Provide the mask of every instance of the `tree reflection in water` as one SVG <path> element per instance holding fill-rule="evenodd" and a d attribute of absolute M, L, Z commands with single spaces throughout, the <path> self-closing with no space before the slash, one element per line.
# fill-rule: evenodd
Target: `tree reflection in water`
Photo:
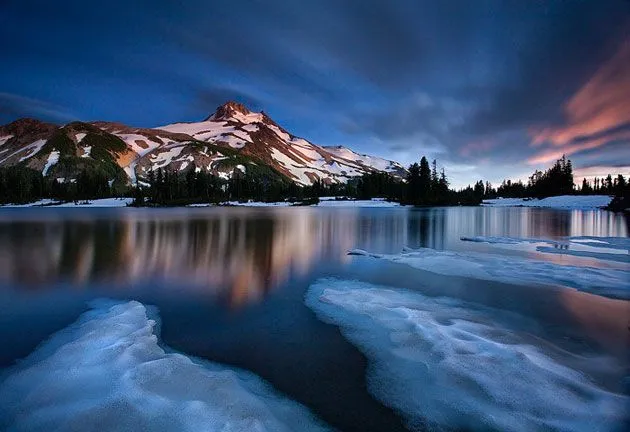
<path fill-rule="evenodd" d="M 522 208 L 477 208 L 380 209 L 327 209 L 305 208 L 263 209 L 228 208 L 192 209 L 122 209 L 106 212 L 71 209 L 67 212 L 51 209 L 34 209 L 0 213 L 0 282 L 41 289 L 59 282 L 81 287 L 96 283 L 119 289 L 138 283 L 156 282 L 156 286 L 176 285 L 182 289 L 195 290 L 197 294 L 219 296 L 234 307 L 259 300 L 293 274 L 305 274 L 318 262 L 325 261 L 339 264 L 347 261 L 346 250 L 357 247 L 376 252 L 397 253 L 405 246 L 444 249 L 460 248 L 459 236 L 475 235 L 554 238 L 572 235 L 625 235 L 626 228 L 624 219 L 608 212 L 569 212 Z"/>

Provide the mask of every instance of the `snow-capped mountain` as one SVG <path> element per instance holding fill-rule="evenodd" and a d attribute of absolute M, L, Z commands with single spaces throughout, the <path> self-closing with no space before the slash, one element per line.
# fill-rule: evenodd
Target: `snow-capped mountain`
<path fill-rule="evenodd" d="M 228 102 L 217 109 L 217 111 L 202 122 L 170 124 L 159 128 L 170 132 L 187 134 L 200 141 L 209 142 L 239 150 L 243 154 L 251 156 L 261 160 L 300 184 L 310 184 L 318 179 L 325 183 L 342 182 L 370 171 L 383 171 L 402 176 L 406 171 L 401 165 L 395 162 L 356 153 L 349 149 L 341 147 L 322 147 L 290 134 L 263 112 L 253 113 L 240 103 Z"/>
<path fill-rule="evenodd" d="M 319 180 L 325 183 L 340 183 L 368 172 L 386 172 L 402 177 L 406 170 L 398 163 L 367 155 L 362 155 L 343 147 L 322 147 L 290 134 L 263 112 L 255 113 L 238 103 L 227 102 L 201 122 L 171 124 L 152 129 L 130 127 L 119 123 L 105 122 L 82 123 L 74 122 L 61 127 L 35 120 L 25 119 L 0 127 L 0 166 L 23 164 L 31 168 L 39 170 L 46 176 L 53 176 L 61 180 L 70 179 L 80 170 L 95 164 L 106 168 L 112 179 L 133 184 L 145 181 L 149 172 L 160 168 L 174 172 L 183 172 L 193 167 L 227 179 L 237 170 L 245 173 L 249 170 L 265 170 L 305 186 Z"/>

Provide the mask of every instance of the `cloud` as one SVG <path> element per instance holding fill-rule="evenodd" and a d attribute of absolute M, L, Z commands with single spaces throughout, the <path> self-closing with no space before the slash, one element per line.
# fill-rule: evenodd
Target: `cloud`
<path fill-rule="evenodd" d="M 459 149 L 459 155 L 466 157 L 481 153 L 486 153 L 494 148 L 499 144 L 497 140 L 490 138 L 482 138 L 469 142 Z"/>
<path fill-rule="evenodd" d="M 434 136 L 436 140 L 464 122 L 467 111 L 466 107 L 454 99 L 443 97 L 434 97 L 422 92 L 417 92 L 408 97 L 388 104 L 380 105 L 371 110 L 358 110 L 346 118 L 346 131 L 361 133 L 367 131 L 382 139 L 398 139 L 421 133 Z"/>
<path fill-rule="evenodd" d="M 619 173 L 626 177 L 630 176 L 630 165 L 626 164 L 625 165 L 613 166 L 600 166 L 602 165 L 579 168 L 574 171 L 574 182 L 579 185 L 585 177 L 588 181 L 592 181 L 595 177 L 604 178 L 610 173 L 615 178 Z"/>
<path fill-rule="evenodd" d="M 611 119 L 622 111 L 599 112 L 615 98 L 610 79 L 625 81 L 613 72 L 599 71 L 628 33 L 630 3 L 624 0 L 600 2 L 461 1 L 399 0 L 307 0 L 292 2 L 277 0 L 233 0 L 228 7 L 209 7 L 207 1 L 170 2 L 165 0 L 109 1 L 94 10 L 78 0 L 68 0 L 58 3 L 10 1 L 4 8 L 0 37 L 11 41 L 2 58 L 10 67 L 0 69 L 0 80 L 12 94 L 41 95 L 44 88 L 47 99 L 85 117 L 113 119 L 143 126 L 202 118 L 226 99 L 236 99 L 256 110 L 263 109 L 292 132 L 326 145 L 343 144 L 365 152 L 409 162 L 424 154 L 460 164 L 517 166 L 528 159 L 541 162 L 569 149 L 577 156 L 590 155 L 597 163 L 596 151 L 612 146 L 611 139 L 624 139 L 625 131 L 614 128 Z M 68 115 L 59 107 L 34 104 L 10 104 L 21 108 L 4 109 L 4 118 L 43 113 L 52 117 Z M 529 130 L 546 137 L 535 147 L 530 147 Z M 569 132 L 570 141 L 559 145 L 562 131 Z M 585 102 L 596 99 L 597 109 Z M 582 132 L 576 125 L 589 125 Z"/>
<path fill-rule="evenodd" d="M 264 105 L 259 98 L 249 92 L 233 88 L 217 86 L 218 87 L 201 87 L 196 90 L 196 99 L 193 104 L 194 108 L 201 110 L 206 109 L 212 109 L 218 107 L 228 101 L 235 101 L 243 104 L 253 111 L 259 111 L 264 109 Z"/>
<path fill-rule="evenodd" d="M 63 108 L 47 102 L 36 99 L 10 93 L 0 92 L 0 119 L 7 121 L 11 121 L 23 117 L 34 117 L 43 120 L 58 122 L 75 121 L 77 117 Z"/>
<path fill-rule="evenodd" d="M 614 141 L 630 141 L 630 39 L 622 43 L 616 54 L 598 69 L 594 74 L 565 105 L 566 123 L 560 126 L 548 127 L 533 132 L 532 146 L 545 148 L 540 153 L 529 159 L 529 163 L 534 164 L 550 162 L 564 154 L 570 155 L 586 150 L 603 146 Z"/>

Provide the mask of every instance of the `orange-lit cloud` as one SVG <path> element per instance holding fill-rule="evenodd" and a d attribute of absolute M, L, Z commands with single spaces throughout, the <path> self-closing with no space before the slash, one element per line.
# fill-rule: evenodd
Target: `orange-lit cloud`
<path fill-rule="evenodd" d="M 583 168 L 579 168 L 574 170 L 574 175 L 575 183 L 579 184 L 584 177 L 588 181 L 592 181 L 595 177 L 604 178 L 609 174 L 615 176 L 620 173 L 626 177 L 630 175 L 630 165 L 626 166 L 595 166 Z"/>
<path fill-rule="evenodd" d="M 527 163 L 534 164 L 542 164 L 554 161 L 562 157 L 562 155 L 570 155 L 585 150 L 587 150 L 599 147 L 609 142 L 619 140 L 630 140 L 630 130 L 613 133 L 600 137 L 589 139 L 576 143 L 574 143 L 558 147 L 552 147 L 545 150 L 529 159 Z"/>
<path fill-rule="evenodd" d="M 567 122 L 564 126 L 544 128 L 533 132 L 532 146 L 543 146 L 548 147 L 527 161 L 532 164 L 546 163 L 552 161 L 565 154 L 569 155 L 585 150 L 599 147 L 613 140 L 630 140 L 630 130 L 615 130 L 630 123 L 630 40 L 626 40 L 621 46 L 615 55 L 598 69 L 588 82 L 565 105 L 565 111 Z"/>

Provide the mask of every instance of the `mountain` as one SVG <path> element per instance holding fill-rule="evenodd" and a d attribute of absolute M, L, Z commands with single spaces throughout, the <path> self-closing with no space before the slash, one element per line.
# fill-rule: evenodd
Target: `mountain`
<path fill-rule="evenodd" d="M 122 168 L 127 161 L 135 157 L 125 142 L 116 136 L 88 123 L 73 122 L 61 127 L 31 119 L 22 119 L 0 127 L 0 166 L 22 165 L 35 170 L 41 171 L 44 176 L 55 178 L 60 182 L 71 181 L 82 171 L 100 171 L 114 184 L 124 186 L 128 181 L 128 177 Z"/>
<path fill-rule="evenodd" d="M 345 147 L 325 147 L 316 145 L 289 133 L 263 112 L 252 112 L 243 105 L 235 102 L 227 102 L 201 122 L 171 124 L 152 129 L 131 127 L 114 122 L 72 122 L 62 127 L 30 119 L 22 119 L 0 127 L 0 166 L 25 165 L 59 181 L 71 181 L 84 169 L 102 170 L 114 184 L 146 182 L 148 173 L 160 169 L 181 173 L 193 167 L 225 179 L 230 178 L 234 172 L 263 172 L 307 186 L 318 180 L 324 183 L 340 183 L 369 172 L 385 172 L 401 177 L 405 175 L 405 169 L 398 163 L 372 156 L 359 154 Z"/>

